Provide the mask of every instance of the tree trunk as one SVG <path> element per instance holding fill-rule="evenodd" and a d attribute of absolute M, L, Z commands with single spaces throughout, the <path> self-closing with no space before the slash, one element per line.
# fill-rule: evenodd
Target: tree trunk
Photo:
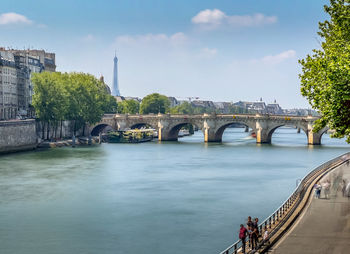
<path fill-rule="evenodd" d="M 83 125 L 83 131 L 82 136 L 85 136 L 85 122 Z"/>
<path fill-rule="evenodd" d="M 42 131 L 42 138 L 44 141 L 45 137 L 45 122 L 42 121 L 41 123 Z"/>
<path fill-rule="evenodd" d="M 50 138 L 49 133 L 50 135 L 50 124 L 51 123 L 47 122 L 47 140 L 51 139 Z"/>
<path fill-rule="evenodd" d="M 54 126 L 54 137 L 53 137 L 56 141 L 57 135 L 57 128 L 58 126 L 57 121 L 55 121 Z"/>
<path fill-rule="evenodd" d="M 63 122 L 61 119 L 60 124 L 60 139 L 62 139 L 62 135 L 63 129 L 62 131 L 63 126 Z"/>

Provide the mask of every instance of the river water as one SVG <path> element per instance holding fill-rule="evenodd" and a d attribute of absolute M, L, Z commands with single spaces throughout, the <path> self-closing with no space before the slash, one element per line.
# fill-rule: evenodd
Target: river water
<path fill-rule="evenodd" d="M 171 254 L 190 253 L 213 254 L 218 253 L 237 240 L 239 224 L 245 221 L 246 216 L 259 217 L 261 221 L 275 210 L 290 194 L 295 189 L 296 181 L 323 162 L 349 151 L 349 147 L 344 140 L 331 139 L 325 134 L 322 140 L 324 145 L 311 147 L 306 146 L 306 137 L 304 133 L 297 134 L 295 129 L 281 128 L 274 133 L 271 145 L 258 145 L 241 129 L 226 129 L 222 144 L 203 144 L 203 134 L 197 131 L 194 136 L 182 138 L 179 142 L 153 142 L 138 144 L 105 144 L 88 147 L 62 148 L 6 155 L 0 157 L 0 254 L 103 253 L 116 253 Z"/>

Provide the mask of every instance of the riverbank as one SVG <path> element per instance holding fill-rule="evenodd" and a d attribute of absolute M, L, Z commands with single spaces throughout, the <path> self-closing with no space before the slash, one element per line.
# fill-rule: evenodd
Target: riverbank
<path fill-rule="evenodd" d="M 85 146 L 86 145 L 99 144 L 99 137 L 91 137 L 91 144 L 89 144 L 89 139 L 86 137 L 80 137 L 75 139 L 75 144 L 72 139 L 68 139 L 55 141 L 44 141 L 38 144 L 37 147 L 38 148 L 53 148 L 62 147 L 73 146 L 73 144 L 76 146 L 81 146 L 81 145 Z"/>
<path fill-rule="evenodd" d="M 36 148 L 37 144 L 37 138 L 35 124 L 35 120 L 14 120 L 10 121 L 0 121 L 0 154 L 3 154 L 15 152 L 27 150 L 32 150 Z"/>
<path fill-rule="evenodd" d="M 349 253 L 350 241 L 350 211 L 349 209 L 350 205 L 348 193 L 342 193 L 342 180 L 348 183 L 350 179 L 350 171 L 349 160 L 325 174 L 320 181 L 322 186 L 328 180 L 331 184 L 329 197 L 325 197 L 324 190 L 321 191 L 321 196 L 318 200 L 311 194 L 305 209 L 286 235 L 279 240 L 269 253 L 280 254 L 313 253 L 323 253 L 332 254 L 344 254 Z"/>

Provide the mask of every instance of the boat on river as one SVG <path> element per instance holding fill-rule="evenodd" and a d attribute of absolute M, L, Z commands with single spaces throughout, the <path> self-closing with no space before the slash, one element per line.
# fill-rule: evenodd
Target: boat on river
<path fill-rule="evenodd" d="M 144 129 L 138 130 L 140 129 L 134 129 L 136 130 L 116 131 L 106 133 L 103 138 L 105 142 L 112 143 L 138 143 L 151 141 L 154 137 L 154 131 L 151 129 Z"/>
<path fill-rule="evenodd" d="M 255 131 L 251 131 L 249 135 L 251 136 L 249 137 L 256 138 L 256 134 Z"/>

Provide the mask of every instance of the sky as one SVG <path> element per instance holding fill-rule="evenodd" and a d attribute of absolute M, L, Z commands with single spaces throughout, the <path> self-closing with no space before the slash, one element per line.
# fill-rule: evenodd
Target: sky
<path fill-rule="evenodd" d="M 178 0 L 49 0 L 1 0 L 0 11 L 0 46 L 22 49 L 27 48 L 43 49 L 56 54 L 57 71 L 90 73 L 98 77 L 103 75 L 107 84 L 111 86 L 113 78 L 113 58 L 116 51 L 118 57 L 119 87 L 122 95 L 143 97 L 148 94 L 155 92 L 183 99 L 190 97 L 198 97 L 203 100 L 236 102 L 240 100 L 245 101 L 255 101 L 261 98 L 269 104 L 275 100 L 284 108 L 309 108 L 307 100 L 301 96 L 299 76 L 302 70 L 297 61 L 312 53 L 312 49 L 319 48 L 320 39 L 317 35 L 319 21 L 323 21 L 328 18 L 323 10 L 323 5 L 328 4 L 328 0 Z"/>

